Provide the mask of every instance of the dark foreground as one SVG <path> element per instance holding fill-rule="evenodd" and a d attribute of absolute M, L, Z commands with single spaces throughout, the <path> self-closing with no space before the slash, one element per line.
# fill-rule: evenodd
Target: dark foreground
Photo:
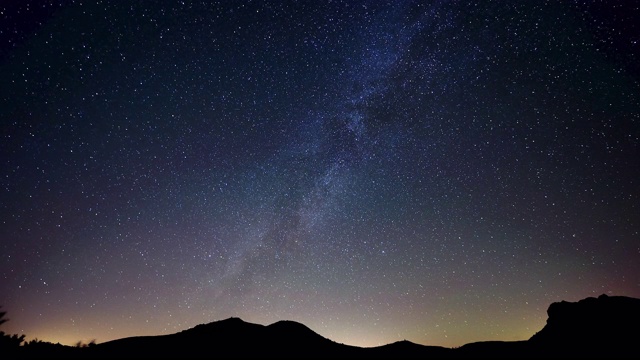
<path fill-rule="evenodd" d="M 573 303 L 566 302 L 552 303 L 548 310 L 549 317 L 544 328 L 526 341 L 506 342 L 495 341 L 471 343 L 455 349 L 435 346 L 426 346 L 404 341 L 373 348 L 362 348 L 336 343 L 317 334 L 302 324 L 290 321 L 282 321 L 266 326 L 245 322 L 237 317 L 202 325 L 174 334 L 158 336 L 132 337 L 84 347 L 72 347 L 43 342 L 31 343 L 26 346 L 13 347 L 4 345 L 0 350 L 3 358 L 199 358 L 419 358 L 628 358 L 640 358 L 640 352 L 637 343 L 640 338 L 640 299 L 627 297 L 603 295 L 597 298 L 589 298 Z"/>

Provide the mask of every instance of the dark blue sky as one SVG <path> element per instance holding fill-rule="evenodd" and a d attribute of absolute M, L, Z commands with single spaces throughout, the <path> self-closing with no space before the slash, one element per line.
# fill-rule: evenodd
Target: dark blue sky
<path fill-rule="evenodd" d="M 368 346 L 406 339 L 423 344 L 457 346 L 473 341 L 526 339 L 543 327 L 549 303 L 606 294 L 640 297 L 639 125 L 640 117 L 639 5 L 634 2 L 601 3 L 525 1 L 508 2 L 332 1 L 140 1 L 25 1 L 0 7 L 0 120 L 2 124 L 0 195 L 0 303 L 11 319 L 2 330 L 54 342 L 103 341 L 126 336 L 167 333 L 232 316 L 264 324 L 283 319 L 300 321 L 322 335 L 343 343 Z"/>

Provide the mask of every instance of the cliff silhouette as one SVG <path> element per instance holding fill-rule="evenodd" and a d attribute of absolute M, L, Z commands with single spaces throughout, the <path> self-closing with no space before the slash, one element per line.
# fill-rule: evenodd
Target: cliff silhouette
<path fill-rule="evenodd" d="M 607 357 L 611 355 L 640 354 L 639 348 L 637 343 L 640 338 L 640 299 L 621 296 L 608 296 L 603 294 L 597 298 L 590 297 L 574 303 L 564 301 L 551 304 L 547 310 L 548 320 L 544 328 L 529 339 L 529 343 L 536 349 L 549 348 L 557 349 L 556 353 L 562 356 L 599 357 Z"/>
<path fill-rule="evenodd" d="M 555 358 L 559 357 L 580 358 L 639 358 L 640 352 L 636 343 L 639 334 L 640 314 L 640 299 L 621 296 L 601 296 L 597 298 L 588 298 L 575 302 L 559 302 L 549 305 L 547 325 L 527 341 L 492 341 L 471 343 L 457 348 L 419 345 L 408 341 L 401 341 L 378 347 L 364 348 L 337 343 L 316 333 L 304 325 L 293 321 L 280 321 L 266 326 L 247 322 L 236 317 L 201 325 L 174 334 L 155 336 L 130 337 L 84 347 L 71 347 L 40 342 L 33 346 L 29 345 L 13 348 L 12 358 L 186 358 L 202 357 L 215 358 L 451 358 Z M 0 353 L 7 353 L 7 349 L 0 349 Z"/>

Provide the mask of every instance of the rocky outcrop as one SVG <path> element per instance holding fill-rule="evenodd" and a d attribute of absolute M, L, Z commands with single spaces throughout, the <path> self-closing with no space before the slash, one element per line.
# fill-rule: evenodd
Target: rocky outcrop
<path fill-rule="evenodd" d="M 559 354 L 564 356 L 591 357 L 625 356 L 629 354 L 639 354 L 637 342 L 640 338 L 640 299 L 621 296 L 608 296 L 603 294 L 597 298 L 590 297 L 576 302 L 561 301 L 550 305 L 547 312 L 549 317 L 547 323 L 543 329 L 530 338 L 529 342 L 538 352 Z"/>

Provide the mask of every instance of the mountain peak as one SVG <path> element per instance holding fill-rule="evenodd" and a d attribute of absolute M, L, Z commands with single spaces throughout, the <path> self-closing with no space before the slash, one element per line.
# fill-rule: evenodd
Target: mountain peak
<path fill-rule="evenodd" d="M 268 328 L 275 329 L 286 329 L 295 331 L 312 332 L 314 332 L 312 330 L 305 325 L 301 323 L 295 321 L 289 320 L 281 320 L 267 326 Z"/>

